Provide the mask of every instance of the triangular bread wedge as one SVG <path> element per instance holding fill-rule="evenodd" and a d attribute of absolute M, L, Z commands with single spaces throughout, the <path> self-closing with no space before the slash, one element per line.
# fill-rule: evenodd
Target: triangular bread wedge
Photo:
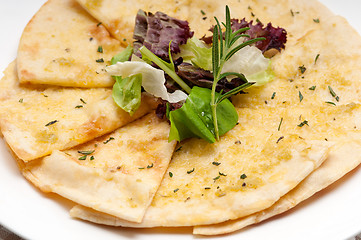
<path fill-rule="evenodd" d="M 77 203 L 135 222 L 140 222 L 147 208 L 151 202 L 167 168 L 177 142 L 168 142 L 169 123 L 160 120 L 152 113 L 108 135 L 64 152 L 55 151 L 49 156 L 26 164 L 22 171 L 25 177 L 45 192 L 54 192 Z"/>
<path fill-rule="evenodd" d="M 133 41 L 133 33 L 135 22 L 135 18 L 138 11 L 140 9 L 154 13 L 158 11 L 163 12 L 172 17 L 184 20 L 188 18 L 188 15 L 190 0 L 159 0 L 157 1 L 141 0 L 134 1 L 130 0 L 104 0 L 100 1 L 86 0 L 77 0 L 86 10 L 106 27 L 114 37 L 118 39 L 123 45 L 131 44 Z"/>
<path fill-rule="evenodd" d="M 122 50 L 120 46 L 120 42 L 110 36 L 105 27 L 92 17 L 74 0 L 50 0 L 45 3 L 28 24 L 24 30 L 20 41 L 17 58 L 19 79 L 22 83 L 44 84 L 51 85 L 78 87 L 109 87 L 113 85 L 114 81 L 111 77 L 104 69 L 114 55 Z"/>
<path fill-rule="evenodd" d="M 359 140 L 361 125 L 361 106 L 355 103 L 343 106 L 316 108 L 289 108 L 239 109 L 239 124 L 222 138 L 220 142 L 210 145 L 199 140 L 193 139 L 186 142 L 179 147 L 173 158 L 168 171 L 172 173 L 172 177 L 166 175 L 156 195 L 141 224 L 134 224 L 109 216 L 103 218 L 101 213 L 92 212 L 88 213 L 85 209 L 78 206 L 71 211 L 71 216 L 106 224 L 135 227 L 174 226 L 185 224 L 199 225 L 202 221 L 228 219 L 233 219 L 237 214 L 246 216 L 256 208 L 261 208 L 269 204 L 268 200 L 272 197 L 276 197 L 276 192 L 283 188 L 277 184 L 288 183 L 294 183 L 293 188 L 299 183 L 293 179 L 300 171 L 302 163 L 301 159 L 288 154 L 297 148 L 302 153 L 309 145 L 308 153 L 322 158 L 326 148 L 335 143 L 343 144 L 346 140 L 354 146 L 352 140 Z M 273 186 L 271 192 L 264 191 L 256 198 L 253 194 L 262 189 L 263 183 Z M 284 171 L 283 175 L 272 174 L 272 178 L 265 179 L 270 170 Z M 346 168 L 345 172 L 340 171 L 341 176 L 357 164 L 357 160 L 350 160 L 351 164 Z M 252 199 L 258 199 L 263 202 L 255 207 L 251 203 Z M 276 156 L 280 156 L 281 161 L 272 168 Z M 292 161 L 297 162 L 297 167 L 292 171 Z M 318 165 L 313 163 L 311 170 L 317 169 Z M 241 179 L 243 173 L 248 177 Z M 243 182 L 247 184 L 242 189 Z M 249 189 L 253 185 L 256 189 Z M 263 175 L 258 177 L 257 172 Z M 288 189 L 293 189 L 289 184 Z M 325 178 L 326 183 L 329 178 Z"/>
<path fill-rule="evenodd" d="M 246 120 L 254 113 L 247 109 L 239 109 L 239 124 L 214 144 L 209 144 L 202 140 L 193 139 L 182 142 L 176 151 L 161 185 L 141 224 L 135 224 L 107 216 L 103 218 L 101 213 L 85 213 L 83 208 L 76 207 L 71 212 L 72 216 L 105 224 L 117 225 L 131 227 L 186 226 L 199 225 L 206 222 L 221 222 L 227 219 L 235 219 L 239 216 L 245 216 L 271 205 L 292 189 L 323 162 L 328 153 L 329 143 L 323 140 L 313 141 L 307 140 L 297 134 L 297 130 L 286 132 L 277 130 L 278 121 L 273 123 L 262 119 L 257 118 L 263 114 L 256 115 L 253 121 Z"/>
<path fill-rule="evenodd" d="M 152 98 L 144 97 L 141 106 L 135 114 L 131 116 L 126 112 L 116 106 L 111 96 L 111 90 L 103 88 L 86 89 L 74 88 L 37 88 L 19 84 L 16 72 L 16 65 L 14 61 L 9 66 L 4 73 L 4 77 L 0 80 L 0 127 L 5 139 L 7 143 L 17 156 L 24 161 L 29 161 L 49 154 L 54 150 L 58 150 L 67 149 L 71 147 L 85 142 L 110 132 L 142 116 L 152 110 Z"/>
<path fill-rule="evenodd" d="M 236 96 L 233 102 L 236 106 L 253 108 L 264 107 L 316 106 L 319 107 L 347 104 L 353 102 L 360 103 L 359 93 L 361 90 L 361 81 L 359 76 L 361 75 L 361 38 L 357 32 L 341 17 L 335 16 L 324 20 L 314 26 L 311 30 L 304 32 L 303 36 L 295 41 L 287 43 L 286 49 L 271 59 L 275 77 L 273 81 L 262 87 L 255 87 L 246 91 L 250 94 Z M 270 98 L 275 92 L 275 98 Z"/>
<path fill-rule="evenodd" d="M 194 227 L 193 233 L 200 235 L 215 235 L 224 234 L 236 231 L 248 226 L 265 220 L 282 213 L 294 207 L 301 202 L 307 199 L 319 191 L 325 188 L 339 179 L 359 165 L 361 162 L 361 142 L 351 141 L 353 142 L 348 141 L 339 143 L 332 147 L 329 156 L 326 161 L 295 188 L 284 196 L 271 207 L 260 212 L 235 220 L 229 221 L 215 225 L 199 226 Z"/>
<path fill-rule="evenodd" d="M 253 20 L 253 24 L 257 24 L 257 19 L 266 24 L 270 21 L 274 27 L 280 26 L 288 31 L 288 42 L 300 38 L 303 34 L 317 25 L 313 19 L 318 19 L 322 22 L 331 15 L 333 15 L 330 10 L 318 1 L 302 0 L 278 0 L 280 1 L 268 0 L 257 1 L 251 0 L 227 0 L 219 1 L 197 0 L 191 2 L 189 9 L 189 20 L 191 28 L 195 30 L 195 34 L 199 37 L 203 37 L 205 35 L 209 36 L 212 34 L 209 30 L 211 26 L 216 24 L 214 17 L 215 16 L 221 21 L 225 22 L 225 6 L 228 5 L 231 12 L 231 18 L 242 19 L 244 18 L 248 21 Z"/>

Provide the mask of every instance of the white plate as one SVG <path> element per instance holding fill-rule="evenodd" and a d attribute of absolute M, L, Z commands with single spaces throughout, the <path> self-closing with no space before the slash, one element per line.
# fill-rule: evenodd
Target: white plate
<path fill-rule="evenodd" d="M 156 239 L 194 239 L 190 228 L 145 230 L 106 227 L 75 220 L 69 217 L 68 212 L 73 203 L 58 198 L 55 194 L 43 194 L 26 181 L 19 172 L 3 141 L 0 139 L 0 223 L 20 235 L 28 239 L 44 240 L 99 239 Z M 228 235 L 227 239 L 301 239 L 311 240 L 316 239 L 340 240 L 354 236 L 361 231 L 361 191 L 360 187 L 361 179 L 361 168 L 359 167 L 340 181 L 296 207 L 288 213 L 234 234 Z M 0 71 L 4 70 L 8 64 L 15 59 L 18 42 L 24 27 L 45 0 L 16 0 L 10 1 L 0 0 Z M 332 9 L 335 13 L 345 16 L 356 29 L 361 33 L 361 16 L 358 12 L 361 8 L 361 2 L 353 0 L 323 0 L 321 1 Z"/>

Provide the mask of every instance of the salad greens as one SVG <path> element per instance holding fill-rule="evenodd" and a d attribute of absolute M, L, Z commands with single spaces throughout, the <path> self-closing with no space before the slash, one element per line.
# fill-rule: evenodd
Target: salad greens
<path fill-rule="evenodd" d="M 154 43 L 151 50 L 146 47 L 147 40 L 142 43 L 137 39 L 137 53 L 141 54 L 142 59 L 133 56 L 132 61 L 128 61 L 134 50 L 130 46 L 112 58 L 111 65 L 105 69 L 116 79 L 113 89 L 113 99 L 119 107 L 132 114 L 139 108 L 142 88 L 151 94 L 162 99 L 167 118 L 170 120 L 171 126 L 169 137 L 169 141 L 174 140 L 181 141 L 186 138 L 197 137 L 213 143 L 230 130 L 237 124 L 238 116 L 236 109 L 230 101 L 230 97 L 254 85 L 258 86 L 272 80 L 273 75 L 270 65 L 270 60 L 263 56 L 262 51 L 251 45 L 264 41 L 265 37 L 252 38 L 247 34 L 251 27 L 245 27 L 234 30 L 228 6 L 226 6 L 226 22 L 221 24 L 215 16 L 216 24 L 213 29 L 212 47 L 194 37 L 188 26 L 188 22 L 181 22 L 186 28 L 186 34 L 181 33 L 180 29 L 176 29 L 178 41 L 183 43 L 179 47 L 180 51 L 177 55 L 177 60 L 173 61 L 172 54 L 178 52 L 173 50 L 172 34 L 167 35 L 165 30 L 161 34 L 162 44 L 168 42 L 168 53 L 153 52 Z M 137 18 L 141 18 L 144 23 L 149 18 L 158 16 L 138 14 Z M 148 28 L 143 30 L 141 35 L 148 36 L 148 32 L 153 28 L 149 23 Z M 184 76 L 187 71 L 193 75 Z M 221 32 L 224 25 L 225 31 Z M 193 79 L 200 76 L 199 80 Z M 172 17 L 172 21 L 178 21 Z M 172 93 L 168 93 L 167 87 Z"/>
<path fill-rule="evenodd" d="M 218 141 L 220 135 L 217 116 L 217 108 L 219 104 L 223 101 L 225 97 L 229 97 L 231 96 L 228 92 L 226 96 L 216 97 L 216 92 L 217 82 L 223 78 L 232 75 L 238 76 L 239 78 L 245 77 L 241 74 L 232 72 L 228 72 L 222 73 L 222 69 L 227 60 L 228 60 L 236 53 L 243 48 L 253 43 L 266 39 L 264 38 L 257 38 L 249 40 L 238 45 L 234 47 L 232 46 L 242 37 L 250 37 L 249 35 L 241 34 L 250 29 L 248 28 L 242 28 L 234 32 L 232 31 L 229 7 L 226 5 L 226 23 L 222 23 L 225 27 L 225 37 L 223 41 L 223 37 L 221 25 L 216 17 L 215 18 L 217 25 L 213 31 L 212 63 L 214 79 L 212 88 L 211 97 L 211 101 L 210 105 L 212 110 L 212 116 L 214 128 L 214 135 Z M 242 90 L 246 86 L 242 85 L 232 90 L 232 95 L 236 94 Z"/>
<path fill-rule="evenodd" d="M 181 52 L 179 55 L 183 58 L 183 60 L 187 62 L 188 61 L 192 63 L 193 65 L 203 69 L 211 71 L 212 69 L 212 48 L 207 46 L 205 43 L 195 37 L 191 37 L 193 38 L 188 39 L 187 43 L 183 45 L 180 46 Z"/>
<path fill-rule="evenodd" d="M 116 77 L 116 81 L 114 85 L 113 84 L 113 89 L 112 96 L 116 104 L 131 115 L 135 114 L 134 113 L 139 107 L 141 103 L 141 92 L 142 76 L 141 74 L 137 74 L 123 79 L 122 77 Z"/>

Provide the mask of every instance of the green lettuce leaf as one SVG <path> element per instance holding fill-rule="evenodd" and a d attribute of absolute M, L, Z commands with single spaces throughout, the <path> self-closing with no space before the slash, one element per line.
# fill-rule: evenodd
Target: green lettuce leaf
<path fill-rule="evenodd" d="M 116 81 L 113 86 L 112 97 L 116 104 L 121 108 L 132 115 L 139 107 L 141 103 L 141 91 L 142 77 L 141 73 L 130 77 L 123 78 L 120 76 L 112 76 Z M 118 62 L 124 62 L 129 60 L 133 52 L 133 47 L 129 46 L 121 52 L 115 55 L 111 60 L 112 66 Z"/>
<path fill-rule="evenodd" d="M 189 62 L 196 66 L 205 70 L 207 70 L 211 71 L 212 69 L 212 48 L 207 46 L 205 43 L 195 37 L 192 37 L 192 38 L 188 40 L 186 44 L 180 46 L 181 50 L 179 57 L 182 57 L 185 62 Z"/>
<path fill-rule="evenodd" d="M 255 82 L 254 86 L 261 86 L 273 80 L 274 78 L 274 73 L 271 66 L 271 61 L 270 61 L 267 69 L 264 71 L 248 76 L 247 79 L 250 82 Z"/>
<path fill-rule="evenodd" d="M 141 74 L 137 74 L 126 78 L 123 78 L 119 76 L 115 77 L 116 82 L 113 86 L 112 96 L 116 104 L 131 115 L 138 109 L 141 103 L 141 94 L 142 76 Z"/>
<path fill-rule="evenodd" d="M 113 65 L 117 63 L 118 62 L 124 62 L 129 60 L 133 52 L 133 48 L 131 46 L 127 46 L 127 48 L 126 48 L 121 52 L 115 55 L 111 60 L 111 65 Z"/>
<path fill-rule="evenodd" d="M 186 101 L 181 108 L 169 113 L 169 118 L 171 123 L 171 127 L 169 137 L 169 141 L 175 140 L 180 141 L 187 138 L 195 137 L 202 138 L 213 144 L 216 140 L 214 133 L 214 129 L 211 106 L 211 90 L 209 89 L 197 87 L 193 87 L 191 92 Z M 232 129 L 237 123 L 238 119 L 238 115 L 232 103 L 227 98 L 218 104 L 217 109 L 217 115 L 219 134 L 222 135 Z M 219 93 L 216 97 L 220 97 Z"/>

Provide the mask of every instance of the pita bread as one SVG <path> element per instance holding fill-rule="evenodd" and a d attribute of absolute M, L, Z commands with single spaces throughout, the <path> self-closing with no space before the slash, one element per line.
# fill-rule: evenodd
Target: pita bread
<path fill-rule="evenodd" d="M 14 61 L 9 66 L 4 73 L 5 76 L 0 80 L 0 127 L 6 141 L 11 148 L 19 158 L 25 161 L 29 161 L 49 154 L 54 150 L 59 150 L 66 149 L 93 139 L 110 132 L 144 115 L 153 109 L 151 106 L 152 99 L 145 97 L 141 107 L 133 116 L 117 107 L 111 97 L 111 90 L 102 88 L 87 89 L 67 88 L 36 88 L 19 84 L 16 72 L 16 65 Z"/>
<path fill-rule="evenodd" d="M 143 118 L 115 131 L 111 134 L 64 152 L 55 151 L 48 157 L 28 163 L 23 170 L 23 175 L 42 190 L 46 192 L 54 192 L 75 202 L 131 221 L 140 222 L 158 187 L 167 168 L 177 142 L 168 142 L 169 123 L 158 119 L 153 113 Z M 85 155 L 86 159 L 80 161 Z"/>
<path fill-rule="evenodd" d="M 77 0 L 89 13 L 105 25 L 109 32 L 124 45 L 132 44 L 133 40 L 133 33 L 135 22 L 135 18 L 138 11 L 140 9 L 154 13 L 158 11 L 163 12 L 172 17 L 180 19 L 187 19 L 188 15 L 190 0 L 162 0 L 158 1 L 138 0 L 135 2 L 131 0 L 104 0 L 100 1 L 88 0 Z"/>
<path fill-rule="evenodd" d="M 114 84 L 114 80 L 106 73 L 104 69 L 114 55 L 122 50 L 119 41 L 111 37 L 105 28 L 98 21 L 94 19 L 74 0 L 49 0 L 36 14 L 28 24 L 24 30 L 19 45 L 17 62 L 19 79 L 21 83 L 45 84 L 52 85 L 78 87 L 109 87 Z"/>
<path fill-rule="evenodd" d="M 216 235 L 230 233 L 241 229 L 252 224 L 258 223 L 274 216 L 282 213 L 294 207 L 299 203 L 307 199 L 319 191 L 325 188 L 345 175 L 356 167 L 361 163 L 361 142 L 347 141 L 348 142 L 343 142 L 336 145 L 330 150 L 330 154 L 327 160 L 317 169 L 312 173 L 294 189 L 284 196 L 271 207 L 263 211 L 235 220 L 225 222 L 217 225 L 199 226 L 194 227 L 193 233 L 200 235 Z"/>

